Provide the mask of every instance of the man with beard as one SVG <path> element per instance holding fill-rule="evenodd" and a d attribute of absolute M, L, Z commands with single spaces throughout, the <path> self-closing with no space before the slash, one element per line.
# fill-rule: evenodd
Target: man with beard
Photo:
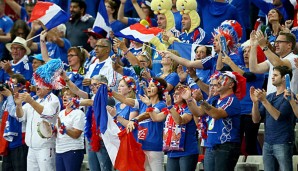
<path fill-rule="evenodd" d="M 88 36 L 82 31 L 84 30 L 88 30 L 88 28 L 92 28 L 93 24 L 95 20 L 91 15 L 87 14 L 86 13 L 86 3 L 82 0 L 73 0 L 71 1 L 70 10 L 71 16 L 69 21 L 66 24 L 67 31 L 66 32 L 66 38 L 70 41 L 72 46 L 81 46 L 89 51 L 93 49 L 87 44 Z"/>

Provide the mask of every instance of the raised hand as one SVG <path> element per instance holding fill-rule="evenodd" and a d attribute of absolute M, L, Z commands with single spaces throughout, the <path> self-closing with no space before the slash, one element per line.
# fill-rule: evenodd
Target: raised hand
<path fill-rule="evenodd" d="M 151 105 L 151 102 L 149 98 L 145 95 L 144 96 L 140 95 L 139 96 L 142 102 L 146 104 L 147 106 Z"/>
<path fill-rule="evenodd" d="M 129 121 L 126 127 L 127 133 L 132 132 L 135 128 L 135 123 L 133 121 Z"/>
<path fill-rule="evenodd" d="M 250 34 L 250 45 L 253 46 L 257 46 L 258 44 L 258 42 L 256 38 L 256 32 L 254 29 Z"/>
<path fill-rule="evenodd" d="M 31 97 L 29 93 L 26 92 L 24 93 L 19 94 L 19 95 L 22 100 L 23 101 L 27 103 L 29 103 L 33 101 L 34 101 L 32 97 Z"/>
<path fill-rule="evenodd" d="M 224 58 L 222 58 L 222 62 L 230 66 L 233 62 L 229 56 L 224 52 Z"/>
<path fill-rule="evenodd" d="M 197 101 L 203 100 L 203 95 L 201 90 L 200 89 L 196 89 L 192 91 L 192 97 Z"/>
<path fill-rule="evenodd" d="M 16 92 L 14 96 L 14 100 L 17 106 L 18 105 L 22 105 L 22 101 L 23 102 L 21 98 L 22 97 L 20 97 L 18 92 Z"/>
<path fill-rule="evenodd" d="M 116 109 L 115 108 L 110 106 L 106 106 L 106 108 L 108 112 L 112 117 L 116 116 Z"/>
<path fill-rule="evenodd" d="M 191 97 L 191 93 L 192 95 L 191 90 L 188 86 L 187 88 L 181 88 L 179 91 L 180 96 L 185 100 L 192 98 Z"/>
<path fill-rule="evenodd" d="M 255 89 L 252 85 L 252 87 L 250 87 L 250 97 L 252 101 L 253 102 L 257 102 L 258 100 L 258 98 L 255 93 Z"/>
<path fill-rule="evenodd" d="M 195 78 L 197 78 L 196 72 L 195 68 L 187 68 L 187 72 L 190 76 L 190 77 L 194 79 Z"/>
<path fill-rule="evenodd" d="M 5 90 L 1 91 L 0 90 L 0 94 L 7 97 L 13 94 L 12 93 L 9 89 L 8 89 L 5 87 L 2 88 Z"/>
<path fill-rule="evenodd" d="M 256 40 L 257 40 L 259 45 L 262 47 L 267 46 L 268 43 L 267 38 L 267 36 L 266 38 L 261 30 L 258 30 L 256 33 Z"/>
<path fill-rule="evenodd" d="M 171 95 L 167 94 L 165 96 L 166 100 L 166 104 L 167 106 L 171 106 L 172 104 L 172 102 Z"/>
<path fill-rule="evenodd" d="M 183 66 L 182 65 L 178 65 L 177 69 L 177 73 L 180 79 L 180 82 L 184 82 L 186 80 L 187 76 L 187 71 L 186 73 L 183 69 Z"/>

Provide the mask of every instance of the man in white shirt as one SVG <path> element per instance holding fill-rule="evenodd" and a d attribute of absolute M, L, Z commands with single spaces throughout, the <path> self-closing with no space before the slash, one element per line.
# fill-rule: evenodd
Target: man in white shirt
<path fill-rule="evenodd" d="M 298 73 L 298 69 L 295 65 L 295 61 L 298 57 L 293 53 L 296 43 L 296 36 L 291 33 L 284 32 L 280 32 L 274 44 L 275 52 L 268 48 L 268 42 L 261 31 L 253 31 L 250 36 L 251 49 L 250 54 L 249 62 L 250 64 L 249 68 L 251 72 L 259 74 L 269 72 L 269 75 L 267 87 L 267 95 L 276 91 L 276 87 L 272 83 L 273 67 L 278 66 L 286 66 L 291 69 L 293 74 L 293 78 L 297 77 Z M 261 63 L 257 64 L 257 56 L 256 49 L 258 45 L 262 48 L 267 58 L 267 60 Z M 295 94 L 298 93 L 298 79 L 292 79 L 291 84 L 291 89 Z"/>
<path fill-rule="evenodd" d="M 117 84 L 120 79 L 121 75 L 117 73 L 113 70 L 112 63 L 113 62 L 109 56 L 111 51 L 111 42 L 107 39 L 99 39 L 96 44 L 94 48 L 97 60 L 91 65 L 90 66 L 88 71 L 85 76 L 85 78 L 83 81 L 83 85 L 88 87 L 91 83 L 91 78 L 96 75 L 103 75 L 107 77 L 109 85 L 108 86 L 115 90 L 117 89 Z"/>
<path fill-rule="evenodd" d="M 36 95 L 32 98 L 29 93 L 16 94 L 15 98 L 16 108 L 16 117 L 18 117 L 20 121 L 26 122 L 26 132 L 25 141 L 29 148 L 27 159 L 27 170 L 34 171 L 40 171 L 38 170 L 47 171 L 51 171 L 55 170 L 55 137 L 47 138 L 42 138 L 38 133 L 38 123 L 44 120 L 55 125 L 57 116 L 60 110 L 60 103 L 58 97 L 53 94 L 49 88 L 44 87 L 42 88 L 37 88 Z M 22 106 L 22 102 L 26 102 L 26 104 Z"/>

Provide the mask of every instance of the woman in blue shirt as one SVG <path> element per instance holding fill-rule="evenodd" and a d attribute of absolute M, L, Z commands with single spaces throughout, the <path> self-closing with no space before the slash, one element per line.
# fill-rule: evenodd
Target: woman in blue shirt
<path fill-rule="evenodd" d="M 112 106 L 107 106 L 107 109 L 108 111 L 113 117 L 120 129 L 124 129 L 126 126 L 129 120 L 137 116 L 138 114 L 138 110 L 129 106 L 124 103 L 123 103 L 120 102 L 115 105 L 115 108 L 111 107 Z M 135 90 L 136 92 L 136 84 L 132 77 L 123 76 L 123 77 L 120 81 L 118 87 L 118 93 L 122 95 L 127 98 L 130 98 L 135 99 L 136 97 Z"/>

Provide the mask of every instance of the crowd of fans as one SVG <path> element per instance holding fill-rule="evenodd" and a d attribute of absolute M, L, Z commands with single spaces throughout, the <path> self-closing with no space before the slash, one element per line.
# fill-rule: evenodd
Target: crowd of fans
<path fill-rule="evenodd" d="M 297 153 L 295 142 L 295 126 L 298 115 L 298 50 L 296 34 L 298 34 L 297 3 L 289 0 L 129 0 L 104 0 L 109 23 L 112 31 L 107 32 L 103 29 L 92 30 L 93 25 L 101 25 L 95 21 L 99 0 L 72 0 L 65 10 L 71 15 L 69 21 L 50 30 L 44 30 L 41 21 L 28 22 L 37 0 L 0 0 L 0 148 L 3 171 L 39 170 L 46 171 L 73 171 L 81 169 L 85 151 L 87 152 L 89 166 L 92 171 L 108 171 L 114 168 L 94 118 L 100 101 L 95 97 L 107 88 L 108 92 L 107 104 L 104 108 L 122 130 L 133 133 L 136 141 L 140 143 L 145 154 L 144 170 L 163 171 L 164 155 L 167 155 L 166 171 L 195 171 L 200 154 L 204 156 L 203 162 L 205 171 L 234 171 L 239 155 L 263 155 L 264 169 L 268 171 L 278 170 L 285 171 L 293 170 L 292 156 Z M 49 86 L 38 86 L 33 76 L 35 72 L 53 59 L 60 59 L 64 64 L 64 69 L 61 74 L 61 81 L 65 86 L 60 90 L 54 90 Z M 115 36 L 117 32 L 136 23 L 140 23 L 148 28 L 155 26 L 163 30 L 148 42 L 140 42 Z M 194 59 L 179 53 L 172 45 L 176 43 L 194 45 Z M 257 138 L 261 121 L 265 124 L 264 142 L 260 143 Z M 64 7 L 66 1 L 48 0 Z"/>

